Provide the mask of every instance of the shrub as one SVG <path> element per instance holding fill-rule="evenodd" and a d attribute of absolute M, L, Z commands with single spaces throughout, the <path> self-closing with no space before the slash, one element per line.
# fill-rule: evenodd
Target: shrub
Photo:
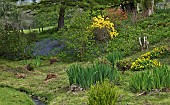
<path fill-rule="evenodd" d="M 27 39 L 29 44 L 33 43 L 34 42 L 38 41 L 38 36 L 37 38 L 38 32 L 34 31 L 32 32 L 30 32 L 25 35 L 26 39 Z"/>
<path fill-rule="evenodd" d="M 162 46 L 160 47 L 154 48 L 153 50 L 142 55 L 140 56 L 142 57 L 152 59 L 159 58 L 165 55 L 169 52 L 168 49 L 168 47 L 166 46 Z"/>
<path fill-rule="evenodd" d="M 129 59 L 125 59 L 117 61 L 116 65 L 119 70 L 125 71 L 131 69 L 131 65 L 132 61 Z"/>
<path fill-rule="evenodd" d="M 0 50 L 1 48 L 0 53 L 1 57 L 7 58 L 8 59 L 15 60 L 22 59 L 27 56 L 27 53 L 25 52 L 25 48 L 27 45 L 27 40 L 20 32 L 16 31 L 12 31 L 10 32 L 4 33 L 0 33 Z"/>
<path fill-rule="evenodd" d="M 119 81 L 120 79 L 120 75 L 118 71 L 116 70 L 112 70 L 112 69 L 109 65 L 98 63 L 94 64 L 92 66 L 88 67 L 85 68 L 81 66 L 76 64 L 77 65 L 71 65 L 67 71 L 66 70 L 69 79 L 70 85 L 75 84 L 81 86 L 83 88 L 87 88 L 96 83 L 97 81 L 102 82 L 106 79 L 109 79 L 111 81 L 115 82 L 115 83 Z"/>
<path fill-rule="evenodd" d="M 93 25 L 92 23 L 91 27 L 93 30 L 95 34 L 95 37 L 99 40 L 104 41 L 108 39 L 108 36 L 112 39 L 118 35 L 118 34 L 114 27 L 114 24 L 109 21 L 109 18 L 106 18 L 106 19 L 100 15 L 97 17 L 93 17 Z"/>
<path fill-rule="evenodd" d="M 98 81 L 96 84 L 97 85 L 91 86 L 90 90 L 88 94 L 88 105 L 115 105 L 116 102 L 119 96 L 119 91 L 117 87 L 116 87 L 112 84 L 108 82 L 104 82 L 100 84 Z"/>
<path fill-rule="evenodd" d="M 130 89 L 134 92 L 139 92 L 146 91 L 146 92 L 150 91 L 154 89 L 158 89 L 169 88 L 170 86 L 170 71 L 167 66 L 163 65 L 165 66 L 159 67 L 158 67 L 152 70 L 153 71 L 149 70 L 145 71 L 140 73 L 138 73 L 134 75 L 133 76 L 130 80 L 129 85 Z"/>
<path fill-rule="evenodd" d="M 128 18 L 127 14 L 120 9 L 112 8 L 110 8 L 106 10 L 106 13 L 110 19 L 110 20 L 115 22 L 117 26 L 118 25 L 121 24 L 122 21 L 127 19 Z"/>
<path fill-rule="evenodd" d="M 91 21 L 90 17 L 88 13 L 81 11 L 83 12 L 78 13 L 76 16 L 71 19 L 69 25 L 66 25 L 65 27 L 58 31 L 59 32 L 55 35 L 57 39 L 61 40 L 65 45 L 65 47 L 62 53 L 60 53 L 60 57 L 61 57 L 68 61 L 73 61 L 77 60 L 82 61 L 90 59 L 94 56 L 96 56 L 95 53 L 93 35 L 89 29 L 88 28 L 91 22 Z"/>
<path fill-rule="evenodd" d="M 169 47 L 164 46 L 160 46 L 162 47 L 154 48 L 153 50 L 142 55 L 134 62 L 132 63 L 131 68 L 133 70 L 140 70 L 147 69 L 155 67 L 161 66 L 160 63 L 161 62 L 157 62 L 159 61 L 154 58 L 159 58 L 164 56 L 165 55 L 169 53 L 168 48 Z"/>

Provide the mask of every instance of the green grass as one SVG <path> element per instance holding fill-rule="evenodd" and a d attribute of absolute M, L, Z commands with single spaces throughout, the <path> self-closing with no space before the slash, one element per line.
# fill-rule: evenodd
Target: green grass
<path fill-rule="evenodd" d="M 4 88 L 0 87 L 0 105 L 34 105 L 34 103 L 31 99 L 31 98 L 26 95 L 27 94 L 22 93 L 10 88 Z"/>
<path fill-rule="evenodd" d="M 30 29 L 32 30 L 27 29 L 22 31 L 26 34 L 30 33 L 31 30 L 31 32 L 35 31 L 39 33 L 39 28 L 34 28 L 36 29 Z M 48 27 L 44 27 L 43 30 L 44 31 L 51 29 L 57 26 L 50 26 Z M 40 28 L 40 32 L 42 32 L 42 28 Z"/>

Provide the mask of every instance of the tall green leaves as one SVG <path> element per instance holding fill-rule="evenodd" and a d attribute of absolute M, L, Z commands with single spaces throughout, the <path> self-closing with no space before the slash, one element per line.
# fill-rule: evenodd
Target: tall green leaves
<path fill-rule="evenodd" d="M 112 63 L 114 69 L 115 67 L 116 69 L 116 63 L 117 61 L 122 59 L 123 58 L 123 54 L 121 52 L 115 51 L 113 52 L 108 54 L 106 58 Z"/>
<path fill-rule="evenodd" d="M 110 79 L 108 80 L 116 82 L 119 81 L 120 77 L 120 75 L 118 71 L 117 70 L 113 70 L 109 65 L 98 63 L 96 63 L 89 67 L 86 67 L 86 68 L 76 64 L 70 66 L 70 68 L 66 71 L 69 78 L 70 85 L 75 84 L 81 86 L 83 88 L 87 88 L 94 84 L 96 84 L 97 81 L 102 82 L 106 79 Z"/>
<path fill-rule="evenodd" d="M 136 74 L 132 77 L 129 83 L 130 89 L 135 92 L 137 92 L 146 91 L 146 92 L 150 91 L 154 89 L 158 89 L 169 88 L 170 86 L 170 71 L 167 66 L 161 66 L 163 67 L 156 68 L 153 70 L 152 71 L 148 70 L 147 71 Z"/>

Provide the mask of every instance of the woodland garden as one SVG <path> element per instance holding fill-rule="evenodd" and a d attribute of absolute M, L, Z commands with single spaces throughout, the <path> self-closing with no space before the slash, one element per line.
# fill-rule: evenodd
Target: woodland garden
<path fill-rule="evenodd" d="M 0 0 L 0 105 L 170 105 L 170 0 Z"/>

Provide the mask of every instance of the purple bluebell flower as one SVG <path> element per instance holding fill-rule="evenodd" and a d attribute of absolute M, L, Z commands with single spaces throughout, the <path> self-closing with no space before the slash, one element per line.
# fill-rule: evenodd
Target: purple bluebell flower
<path fill-rule="evenodd" d="M 37 42 L 30 46 L 29 47 L 31 54 L 31 55 L 36 56 L 53 56 L 57 54 L 61 51 L 63 50 L 64 46 L 64 44 L 54 38 L 46 38 L 42 40 L 38 42 Z"/>

